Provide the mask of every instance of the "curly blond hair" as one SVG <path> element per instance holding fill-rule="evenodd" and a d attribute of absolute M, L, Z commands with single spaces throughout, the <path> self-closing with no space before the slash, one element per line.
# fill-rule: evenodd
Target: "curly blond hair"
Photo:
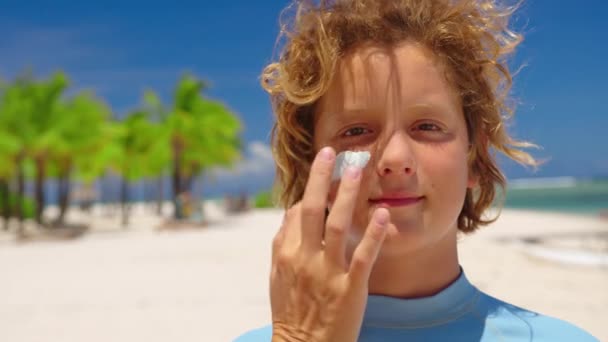
<path fill-rule="evenodd" d="M 468 233 L 499 218 L 482 218 L 482 214 L 493 204 L 499 186 L 505 194 L 506 179 L 496 163 L 495 154 L 499 151 L 522 165 L 537 167 L 540 163 L 521 149 L 537 145 L 513 139 L 507 132 L 506 124 L 513 116 L 513 105 L 508 96 L 513 81 L 505 59 L 522 40 L 522 36 L 510 30 L 507 23 L 518 6 L 501 7 L 495 1 L 483 0 L 344 0 L 322 1 L 318 5 L 311 1 L 296 1 L 283 12 L 281 34 L 284 44 L 277 61 L 267 66 L 262 73 L 262 86 L 269 93 L 276 118 L 272 131 L 272 148 L 275 159 L 280 204 L 287 208 L 302 198 L 314 155 L 313 142 L 313 118 L 315 106 L 328 89 L 340 58 L 350 51 L 366 43 L 373 43 L 391 46 L 407 40 L 414 41 L 428 48 L 448 69 L 447 78 L 461 98 L 470 141 L 472 146 L 468 161 L 470 170 L 478 177 L 478 187 L 467 190 L 465 201 L 458 219 L 458 230 Z"/>

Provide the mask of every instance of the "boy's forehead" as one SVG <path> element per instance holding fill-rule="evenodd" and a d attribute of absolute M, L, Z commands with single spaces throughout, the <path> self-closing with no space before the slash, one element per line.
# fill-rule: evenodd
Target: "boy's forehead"
<path fill-rule="evenodd" d="M 340 60 L 331 84 L 327 92 L 320 102 L 322 111 L 343 112 L 357 111 L 389 105 L 400 106 L 417 101 L 427 102 L 440 101 L 449 95 L 450 88 L 441 67 L 437 62 L 432 53 L 420 45 L 412 43 L 405 43 L 394 47 L 374 46 L 362 47 L 346 55 Z"/>

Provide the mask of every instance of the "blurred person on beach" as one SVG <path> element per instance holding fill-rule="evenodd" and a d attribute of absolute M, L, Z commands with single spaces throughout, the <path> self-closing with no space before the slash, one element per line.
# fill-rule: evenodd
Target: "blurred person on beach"
<path fill-rule="evenodd" d="M 521 308 L 487 295 L 470 283 L 457 257 L 458 234 L 469 234 L 499 218 L 483 216 L 507 181 L 495 161 L 497 151 L 522 164 L 536 167 L 540 163 L 522 149 L 535 145 L 512 138 L 506 128 L 514 109 L 508 97 L 512 78 L 506 61 L 523 37 L 509 28 L 509 20 L 517 7 L 485 0 L 337 0 L 333 1 L 298 1 L 288 8 L 296 11 L 281 25 L 284 42 L 278 61 L 264 68 L 262 84 L 270 95 L 276 117 L 272 138 L 282 205 L 287 209 L 284 220 L 273 241 L 270 280 L 271 324 L 242 334 L 236 341 L 312 342 L 395 341 L 597 341 L 593 336 L 569 323 Z M 339 181 L 331 180 L 337 153 L 345 151 L 368 151 L 372 157 L 364 168 L 349 167 Z M 513 273 L 512 282 L 526 281 Z"/>

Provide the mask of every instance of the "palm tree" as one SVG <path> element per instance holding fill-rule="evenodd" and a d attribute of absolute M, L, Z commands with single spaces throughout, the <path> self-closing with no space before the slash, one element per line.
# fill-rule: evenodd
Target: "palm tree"
<path fill-rule="evenodd" d="M 5 157 L 7 160 L 6 166 L 13 169 L 11 175 L 16 177 L 16 187 L 15 206 L 14 211 L 17 217 L 19 224 L 17 233 L 20 235 L 23 231 L 24 215 L 24 199 L 26 170 L 29 165 L 26 158 L 29 147 L 35 137 L 35 133 L 31 124 L 30 115 L 34 107 L 34 102 L 33 100 L 35 92 L 31 76 L 29 73 L 25 73 L 15 79 L 11 84 L 3 85 L 0 101 L 0 125 L 6 133 L 10 132 L 11 137 L 6 134 L 4 139 L 11 140 L 7 145 L 12 145 L 17 148 L 5 148 Z"/>
<path fill-rule="evenodd" d="M 122 123 L 114 121 L 105 121 L 100 127 L 100 139 L 98 148 L 95 153 L 83 154 L 77 157 L 75 161 L 75 168 L 76 178 L 83 182 L 83 187 L 92 187 L 94 182 L 108 174 L 108 171 L 114 170 L 118 160 L 123 159 L 123 150 L 120 139 L 124 133 L 124 128 Z"/>
<path fill-rule="evenodd" d="M 173 109 L 166 121 L 170 132 L 170 141 L 172 160 L 172 182 L 174 201 L 179 194 L 190 190 L 194 179 L 201 174 L 204 170 L 213 165 L 228 165 L 234 162 L 240 155 L 240 142 L 238 135 L 241 125 L 237 118 L 221 103 L 204 98 L 201 93 L 205 88 L 204 82 L 188 75 L 180 80 L 176 88 Z"/>
<path fill-rule="evenodd" d="M 129 219 L 129 184 L 134 181 L 140 179 L 149 174 L 150 156 L 154 153 L 157 148 L 157 143 L 158 127 L 151 124 L 148 118 L 148 113 L 141 111 L 134 111 L 125 118 L 122 123 L 122 130 L 118 132 L 116 141 L 121 148 L 119 158 L 115 158 L 111 167 L 122 176 L 121 191 L 122 222 L 123 226 L 127 226 Z"/>
<path fill-rule="evenodd" d="M 69 204 L 70 181 L 80 158 L 84 163 L 103 150 L 108 138 L 104 126 L 110 115 L 110 109 L 99 100 L 94 97 L 92 93 L 82 92 L 65 103 L 61 103 L 56 111 L 54 127 L 56 139 L 54 144 L 50 148 L 50 161 L 53 165 L 59 184 L 59 214 L 56 220 L 56 224 L 62 224 Z"/>
<path fill-rule="evenodd" d="M 12 211 L 10 203 L 11 202 L 10 195 L 10 181 L 14 175 L 15 171 L 15 164 L 14 160 L 20 148 L 18 139 L 11 133 L 4 129 L 0 125 L 0 193 L 1 213 L 4 220 L 3 229 L 8 231 L 9 225 L 9 221 Z"/>
<path fill-rule="evenodd" d="M 170 128 L 167 122 L 168 115 L 170 110 L 164 107 L 158 95 L 153 90 L 148 90 L 144 93 L 142 110 L 148 114 L 148 117 L 151 121 L 151 129 L 155 131 L 155 145 L 151 147 L 152 151 L 149 155 L 147 166 L 147 176 L 156 180 L 156 212 L 158 216 L 162 215 L 162 204 L 164 200 L 163 185 L 163 179 L 170 166 L 171 162 L 170 135 Z"/>
<path fill-rule="evenodd" d="M 57 128 L 58 123 L 61 122 L 60 117 L 61 97 L 68 84 L 67 77 L 61 72 L 56 72 L 49 80 L 40 82 L 33 84 L 34 89 L 32 110 L 29 114 L 29 124 L 33 130 L 33 136 L 26 147 L 28 156 L 34 161 L 36 171 L 35 180 L 36 221 L 39 225 L 43 224 L 42 214 L 45 206 L 45 183 L 47 176 L 47 169 L 51 154 L 53 150 L 61 149 L 63 142 Z"/>

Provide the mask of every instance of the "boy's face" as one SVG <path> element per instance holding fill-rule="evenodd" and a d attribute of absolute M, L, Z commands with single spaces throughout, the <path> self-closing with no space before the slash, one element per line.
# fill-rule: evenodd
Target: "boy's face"
<path fill-rule="evenodd" d="M 391 224 L 381 254 L 404 253 L 446 244 L 439 243 L 456 235 L 457 219 L 463 205 L 467 188 L 475 186 L 475 180 L 469 173 L 467 162 L 468 138 L 466 125 L 459 98 L 446 79 L 444 70 L 428 50 L 415 43 L 406 42 L 393 47 L 368 46 L 360 48 L 342 59 L 330 88 L 320 101 L 316 109 L 314 144 L 316 151 L 325 146 L 332 146 L 337 153 L 347 150 L 365 150 L 371 152 L 371 160 L 363 171 L 363 177 L 354 215 L 349 244 L 351 251 L 361 238 L 375 208 L 382 206 L 390 208 Z M 330 192 L 330 206 L 334 199 L 338 186 L 335 181 Z"/>

